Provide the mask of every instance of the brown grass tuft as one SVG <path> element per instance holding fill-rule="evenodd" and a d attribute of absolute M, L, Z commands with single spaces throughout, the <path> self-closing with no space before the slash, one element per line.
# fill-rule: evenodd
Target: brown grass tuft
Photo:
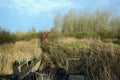
<path fill-rule="evenodd" d="M 31 59 L 40 57 L 41 53 L 41 50 L 38 45 L 38 41 L 36 38 L 35 40 L 27 41 L 21 41 L 17 42 L 14 44 L 5 44 L 0 46 L 0 74 L 4 75 L 5 74 L 12 74 L 13 72 L 12 65 L 15 60 L 19 61 L 23 61 L 23 59 L 25 59 L 27 57 Z"/>

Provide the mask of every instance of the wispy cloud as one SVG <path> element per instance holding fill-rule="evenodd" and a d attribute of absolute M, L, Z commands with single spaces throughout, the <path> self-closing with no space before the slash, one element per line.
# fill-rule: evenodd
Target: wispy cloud
<path fill-rule="evenodd" d="M 23 13 L 21 14 L 25 14 L 30 15 L 43 13 L 52 11 L 53 10 L 62 9 L 63 8 L 67 8 L 67 9 L 72 7 L 73 5 L 73 3 L 67 0 L 14 0 L 15 5 L 17 9 L 21 12 Z"/>

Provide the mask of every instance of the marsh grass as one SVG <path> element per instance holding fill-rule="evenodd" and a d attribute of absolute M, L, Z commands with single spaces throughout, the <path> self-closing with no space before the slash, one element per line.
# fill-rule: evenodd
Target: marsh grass
<path fill-rule="evenodd" d="M 0 46 L 0 75 L 12 74 L 13 72 L 13 63 L 15 60 L 18 61 L 24 61 L 22 60 L 26 59 L 26 57 L 30 58 L 31 60 L 35 58 L 39 58 L 42 52 L 41 51 L 40 47 L 38 45 L 38 40 L 36 39 L 32 39 L 34 40 L 26 41 L 19 41 L 13 44 L 13 43 L 8 44 L 4 44 Z"/>
<path fill-rule="evenodd" d="M 56 44 L 52 43 L 55 45 L 49 45 L 48 51 L 49 50 L 51 52 L 51 56 L 50 57 L 52 61 L 55 66 L 58 66 L 62 68 L 66 68 L 66 59 L 72 57 L 82 57 L 87 58 L 89 62 L 89 66 L 91 75 L 91 79 L 94 80 L 119 80 L 120 72 L 120 46 L 118 45 L 116 45 L 112 43 L 106 43 L 99 40 L 88 39 L 90 40 L 84 39 L 72 41 L 72 39 L 70 42 L 63 39 L 63 43 L 61 40 L 62 40 L 61 38 L 60 42 L 59 42 Z"/>
<path fill-rule="evenodd" d="M 48 44 L 47 49 L 50 53 L 50 55 L 46 54 L 44 57 L 43 61 L 44 63 L 42 67 L 43 68 L 45 67 L 46 63 L 49 63 L 51 69 L 52 69 L 57 67 L 66 69 L 66 60 L 67 58 L 76 57 L 83 57 L 88 59 L 89 63 L 89 70 L 91 74 L 91 79 L 94 80 L 119 80 L 120 72 L 120 46 L 112 43 L 113 42 L 102 42 L 101 40 L 89 38 L 84 39 L 68 38 L 70 37 L 64 38 L 63 37 L 61 38 L 54 39 L 54 41 L 50 41 L 46 44 Z M 36 39 L 28 41 L 19 41 L 13 44 L 14 43 L 9 44 L 5 44 L 0 46 L 0 74 L 10 74 L 13 72 L 12 69 L 12 63 L 16 60 L 22 61 L 26 56 L 29 56 L 32 60 L 34 57 L 38 57 L 42 54 L 41 50 L 38 45 L 38 40 Z M 54 72 L 52 72 L 53 74 L 54 76 Z M 51 75 L 50 77 L 52 77 Z"/>

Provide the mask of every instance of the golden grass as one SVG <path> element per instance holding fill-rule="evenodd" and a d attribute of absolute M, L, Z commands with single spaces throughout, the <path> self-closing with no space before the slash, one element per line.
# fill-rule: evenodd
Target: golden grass
<path fill-rule="evenodd" d="M 106 43 L 96 39 L 81 39 L 69 38 L 65 38 L 61 37 L 63 38 L 57 38 L 55 42 L 49 42 L 47 48 L 50 53 L 51 53 L 50 55 L 46 54 L 42 56 L 43 58 L 43 64 L 41 67 L 42 70 L 45 67 L 46 63 L 50 63 L 50 65 L 52 69 L 56 67 L 66 68 L 66 59 L 70 57 L 84 57 L 88 59 L 89 63 L 92 80 L 119 80 L 120 72 L 120 46 L 118 45 L 116 45 L 110 42 Z M 21 41 L 17 42 L 14 44 L 7 44 L 0 46 L 0 74 L 11 74 L 12 72 L 12 63 L 16 60 L 22 61 L 24 57 L 25 58 L 27 56 L 32 59 L 36 57 L 40 57 L 41 53 L 41 49 L 38 46 L 38 40 L 33 40 L 29 41 Z"/>
<path fill-rule="evenodd" d="M 38 41 L 36 38 L 35 40 L 27 41 L 21 41 L 17 42 L 14 44 L 10 43 L 12 44 L 5 44 L 0 46 L 0 73 L 1 75 L 8 74 L 12 74 L 13 72 L 12 65 L 15 60 L 20 61 L 21 61 L 27 57 L 31 59 L 40 57 L 41 53 L 41 50 L 38 45 Z"/>
<path fill-rule="evenodd" d="M 78 40 L 73 38 L 68 38 L 64 39 L 59 39 L 58 43 L 52 43 L 54 44 L 50 43 L 48 46 L 48 50 L 51 52 L 51 56 L 50 57 L 54 65 L 54 66 L 58 66 L 64 68 L 66 68 L 66 59 L 70 57 L 84 57 L 88 59 L 90 68 L 91 75 L 92 80 L 119 80 L 120 72 L 120 46 L 118 45 L 116 45 L 110 42 L 108 43 L 103 42 L 99 40 L 89 39 L 82 39 Z"/>
<path fill-rule="evenodd" d="M 68 38 L 58 38 L 57 41 L 59 43 L 69 43 L 78 41 L 78 39 L 74 38 L 66 37 Z"/>

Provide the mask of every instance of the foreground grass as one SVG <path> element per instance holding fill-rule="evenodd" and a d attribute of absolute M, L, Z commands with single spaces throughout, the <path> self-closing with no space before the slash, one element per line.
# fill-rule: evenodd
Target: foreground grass
<path fill-rule="evenodd" d="M 51 55 L 46 54 L 44 55 L 43 68 L 45 67 L 44 64 L 49 63 L 50 63 L 50 67 L 52 71 L 53 67 L 54 69 L 57 67 L 62 68 L 66 68 L 66 59 L 72 57 L 84 57 L 88 59 L 89 63 L 90 71 L 92 80 L 119 80 L 120 72 L 120 46 L 112 43 L 110 42 L 107 43 L 100 40 L 87 39 L 83 39 L 67 38 L 61 38 L 63 39 L 58 39 L 51 42 L 51 41 L 48 42 L 48 46 L 46 48 L 50 54 Z M 32 60 L 32 58 L 39 57 L 41 52 L 40 48 L 38 46 L 38 40 L 32 40 L 30 41 L 21 41 L 17 42 L 14 44 L 5 44 L 1 46 L 0 47 L 0 73 L 1 75 L 6 74 L 12 74 L 13 72 L 12 67 L 12 63 L 16 60 L 22 61 L 26 56 L 29 56 Z M 53 72 L 54 74 L 54 71 Z"/>
<path fill-rule="evenodd" d="M 13 65 L 12 65 L 15 60 L 20 61 L 21 61 L 27 57 L 31 59 L 40 57 L 41 53 L 41 50 L 38 46 L 38 41 L 36 38 L 35 40 L 27 41 L 19 41 L 13 44 L 13 43 L 1 45 L 0 48 L 0 75 L 12 74 L 13 72 Z"/>
<path fill-rule="evenodd" d="M 116 45 L 110 42 L 106 43 L 99 40 L 88 39 L 90 40 L 84 39 L 78 40 L 73 38 L 71 39 L 67 38 L 69 39 L 63 39 L 57 40 L 57 42 L 56 43 L 52 42 L 48 43 L 48 47 L 47 48 L 49 51 L 51 55 L 48 60 L 54 64 L 51 64 L 57 67 L 66 68 L 66 59 L 70 57 L 84 57 L 88 59 L 89 63 L 90 71 L 92 80 L 119 80 L 120 72 L 120 46 L 118 45 Z"/>

